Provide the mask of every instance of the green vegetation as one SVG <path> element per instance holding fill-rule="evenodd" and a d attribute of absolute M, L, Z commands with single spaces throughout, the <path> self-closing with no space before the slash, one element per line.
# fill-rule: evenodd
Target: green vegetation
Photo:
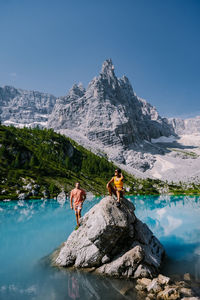
<path fill-rule="evenodd" d="M 20 195 L 24 193 L 26 198 L 37 199 L 43 197 L 50 198 L 55 197 L 63 190 L 68 193 L 74 186 L 75 182 L 79 181 L 82 187 L 96 195 L 101 195 L 106 194 L 106 184 L 111 177 L 116 166 L 102 157 L 100 157 L 87 150 L 70 139 L 62 135 L 56 133 L 51 129 L 42 129 L 36 128 L 32 129 L 26 128 L 21 129 L 10 126 L 9 128 L 0 124 L 0 200 L 9 199 L 18 199 Z M 128 191 L 127 194 L 146 194 L 173 193 L 178 194 L 191 193 L 199 193 L 200 187 L 195 185 L 191 185 L 188 190 L 180 184 L 168 184 L 159 180 L 148 179 L 144 180 L 135 178 L 123 171 L 125 178 L 125 185 Z"/>
<path fill-rule="evenodd" d="M 181 155 L 186 157 L 193 158 L 195 159 L 199 157 L 199 155 L 195 153 L 196 152 L 182 150 L 174 148 L 167 148 L 168 150 L 176 152 Z"/>

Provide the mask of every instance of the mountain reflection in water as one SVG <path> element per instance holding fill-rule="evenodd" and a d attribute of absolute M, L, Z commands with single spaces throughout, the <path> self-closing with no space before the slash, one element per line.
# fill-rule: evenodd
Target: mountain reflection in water
<path fill-rule="evenodd" d="M 200 221 L 199 223 L 200 215 L 200 196 L 166 196 L 152 197 L 146 196 L 144 197 L 138 197 L 130 198 L 136 203 L 136 215 L 145 222 L 159 239 L 164 246 L 167 254 L 167 257 L 162 272 L 169 275 L 175 273 L 183 274 L 188 272 L 195 276 L 196 281 L 200 279 Z"/>
<path fill-rule="evenodd" d="M 113 279 L 95 275 L 81 271 L 63 270 L 52 268 L 49 265 L 42 263 L 42 258 L 50 253 L 66 239 L 75 227 L 75 219 L 74 214 L 70 209 L 69 201 L 59 203 L 54 200 L 47 201 L 40 200 L 24 201 L 0 202 L 0 231 L 1 235 L 0 246 L 0 299 L 14 300 L 45 299 L 51 300 L 78 299 L 135 299 L 133 285 L 130 281 Z M 200 225 L 199 221 L 200 213 L 200 197 L 178 196 L 134 196 L 128 198 L 135 203 L 136 209 L 136 216 L 146 223 L 163 244 L 167 253 L 167 257 L 161 273 L 170 275 L 173 274 L 183 274 L 187 272 L 191 273 L 198 281 L 200 278 Z M 83 213 L 87 211 L 101 199 L 95 198 L 85 202 L 84 206 Z"/>

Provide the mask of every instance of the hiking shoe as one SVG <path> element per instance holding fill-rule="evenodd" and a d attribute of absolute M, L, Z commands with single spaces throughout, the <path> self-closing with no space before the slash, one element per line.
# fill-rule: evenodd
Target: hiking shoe
<path fill-rule="evenodd" d="M 121 206 L 121 203 L 119 202 L 117 202 L 116 206 L 119 207 Z"/>

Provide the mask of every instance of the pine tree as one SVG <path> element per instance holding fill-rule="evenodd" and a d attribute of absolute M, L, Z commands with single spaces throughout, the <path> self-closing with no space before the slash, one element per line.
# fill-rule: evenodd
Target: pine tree
<path fill-rule="evenodd" d="M 20 153 L 18 152 L 15 159 L 14 166 L 15 168 L 19 168 L 20 166 Z"/>
<path fill-rule="evenodd" d="M 49 187 L 49 191 L 51 196 L 53 196 L 57 189 L 56 185 L 52 182 Z"/>

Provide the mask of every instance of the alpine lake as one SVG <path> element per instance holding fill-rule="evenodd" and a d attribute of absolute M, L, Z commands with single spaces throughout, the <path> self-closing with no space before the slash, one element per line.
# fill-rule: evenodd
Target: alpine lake
<path fill-rule="evenodd" d="M 136 299 L 132 281 L 108 278 L 77 270 L 61 269 L 50 267 L 45 258 L 66 239 L 74 229 L 76 225 L 74 213 L 70 208 L 69 199 L 65 201 L 48 200 L 4 201 L 0 202 L 0 300 L 56 300 L 79 299 L 83 300 L 96 299 Z M 171 276 L 182 276 L 186 273 L 190 273 L 193 279 L 200 282 L 200 196 L 127 196 L 136 206 L 135 215 L 147 224 L 166 249 L 166 258 L 160 273 Z M 91 198 L 86 199 L 83 208 L 82 216 L 102 198 Z"/>

